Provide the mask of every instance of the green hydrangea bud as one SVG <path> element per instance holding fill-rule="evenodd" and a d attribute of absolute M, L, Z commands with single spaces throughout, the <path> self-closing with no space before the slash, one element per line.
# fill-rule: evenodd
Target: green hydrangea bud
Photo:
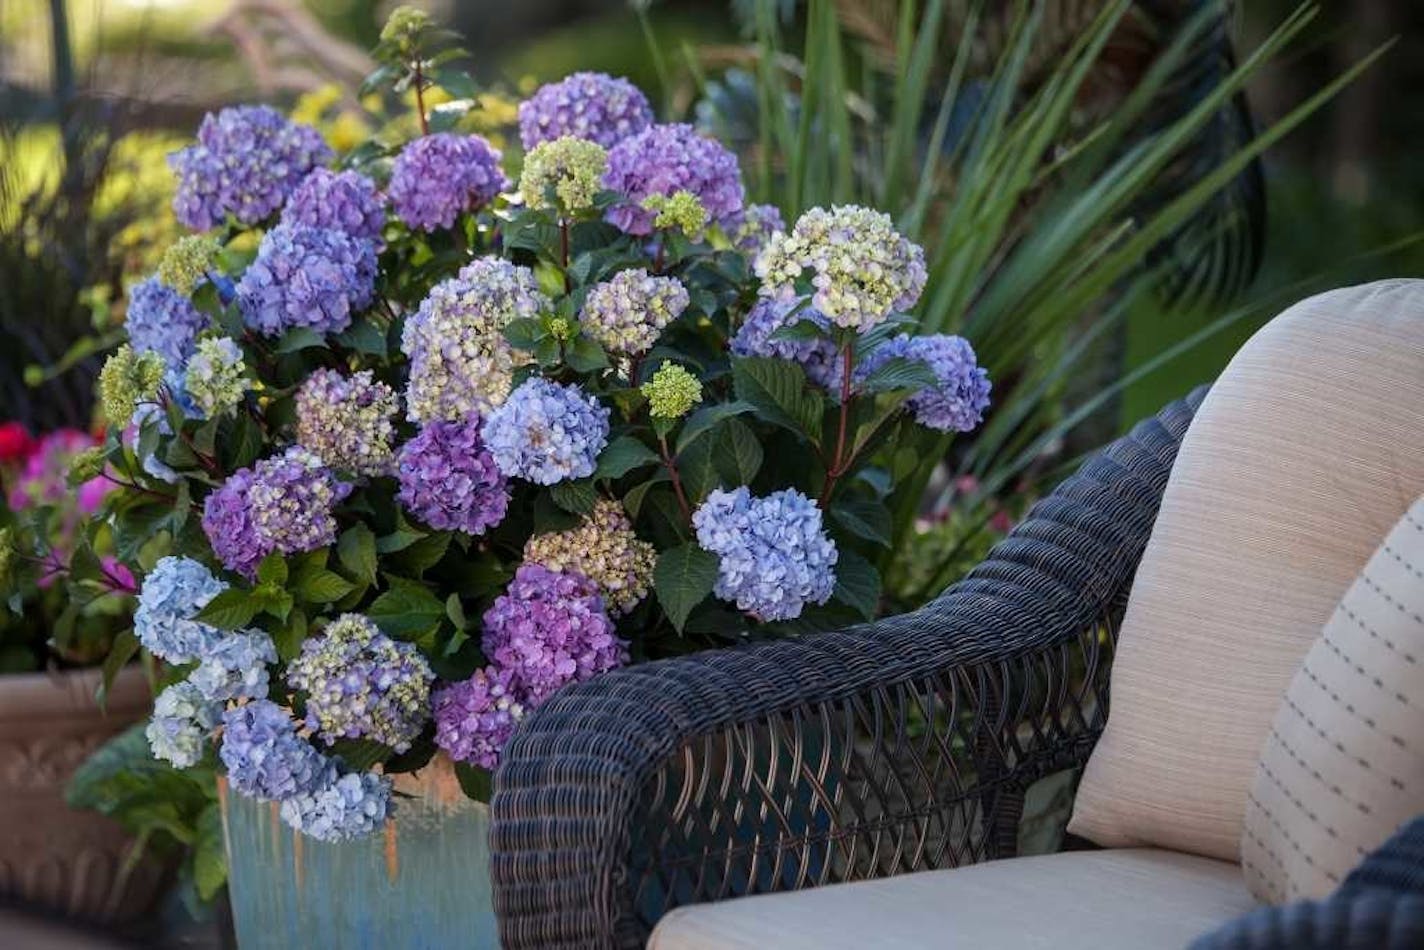
<path fill-rule="evenodd" d="M 101 371 L 99 379 L 100 404 L 106 420 L 116 425 L 125 425 L 132 416 L 138 404 L 155 398 L 163 379 L 165 368 L 162 358 L 154 353 L 136 354 L 130 344 L 124 344 L 109 357 Z"/>
<path fill-rule="evenodd" d="M 695 194 L 687 190 L 680 190 L 669 196 L 654 194 L 643 200 L 642 207 L 655 213 L 654 225 L 656 229 L 678 229 L 692 239 L 700 237 L 709 222 L 708 212 Z"/>
<path fill-rule="evenodd" d="M 576 325 L 566 317 L 553 317 L 548 324 L 549 333 L 557 340 L 566 341 L 574 337 L 576 330 Z"/>
<path fill-rule="evenodd" d="M 184 386 L 193 403 L 206 418 L 216 418 L 234 410 L 250 387 L 242 352 L 236 342 L 226 337 L 210 337 L 199 341 L 195 352 L 188 362 L 184 376 Z"/>
<path fill-rule="evenodd" d="M 641 392 L 650 402 L 650 413 L 653 418 L 676 419 L 683 417 L 702 400 L 702 385 L 690 372 L 680 365 L 672 363 L 664 363 L 642 387 Z"/>
<path fill-rule="evenodd" d="M 538 143 L 526 156 L 520 180 L 520 189 L 527 207 L 538 209 L 548 207 L 548 192 L 552 190 L 561 211 L 571 213 L 590 208 L 600 188 L 608 163 L 607 151 L 596 143 L 571 136 Z"/>
<path fill-rule="evenodd" d="M 404 49 L 409 49 L 417 38 L 430 25 L 430 17 L 425 11 L 410 5 L 400 5 L 392 11 L 381 31 L 380 38 L 381 42 L 396 42 Z"/>
<path fill-rule="evenodd" d="M 214 238 L 198 235 L 190 235 L 179 239 L 166 250 L 158 269 L 157 276 L 160 281 L 182 294 L 188 295 L 205 276 L 214 263 L 219 251 L 219 244 Z"/>
<path fill-rule="evenodd" d="M 79 486 L 96 478 L 103 473 L 105 462 L 105 448 L 101 446 L 91 446 L 72 456 L 66 475 L 67 481 L 70 486 Z"/>

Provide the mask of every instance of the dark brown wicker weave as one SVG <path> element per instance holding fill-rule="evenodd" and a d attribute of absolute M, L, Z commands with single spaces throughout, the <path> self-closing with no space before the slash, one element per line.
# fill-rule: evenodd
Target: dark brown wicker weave
<path fill-rule="evenodd" d="M 1025 789 L 1042 776 L 1084 763 L 1105 721 L 1109 663 L 1117 625 L 1183 434 L 1205 392 L 1198 390 L 1100 452 L 1048 497 L 967 577 L 914 613 L 839 632 L 636 666 L 563 690 L 523 724 L 506 752 L 493 797 L 492 868 L 502 939 L 509 949 L 641 947 L 660 914 L 676 905 L 957 865 L 1013 855 Z"/>

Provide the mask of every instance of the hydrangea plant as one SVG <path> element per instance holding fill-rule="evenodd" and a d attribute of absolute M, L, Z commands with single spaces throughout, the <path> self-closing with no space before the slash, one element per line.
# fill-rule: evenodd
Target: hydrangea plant
<path fill-rule="evenodd" d="M 165 663 L 167 688 L 148 733 L 154 754 L 181 766 L 220 765 L 235 792 L 279 803 L 282 819 L 313 837 L 334 841 L 377 829 L 396 806 L 390 776 L 446 755 L 473 793 L 525 716 L 566 686 L 634 662 L 757 638 L 812 633 L 875 616 L 897 484 L 951 433 L 974 429 L 988 405 L 989 381 L 965 339 L 917 335 L 914 308 L 928 280 L 923 255 L 883 214 L 861 207 L 812 208 L 788 226 L 775 206 L 747 202 L 735 154 L 689 125 L 657 123 L 644 95 L 625 80 L 583 73 L 538 90 L 518 111 L 525 164 L 460 126 L 458 104 L 425 112 L 433 29 L 421 13 L 401 9 L 382 35 L 378 77 L 416 91 L 409 142 L 369 141 L 334 161 L 311 131 L 260 107 L 209 117 L 196 144 L 173 160 L 181 182 L 174 213 L 202 239 L 184 245 L 181 281 L 157 276 L 134 287 L 128 347 L 117 355 L 102 462 L 122 486 L 102 511 L 139 581 L 137 632 L 120 650 L 146 649 Z"/>

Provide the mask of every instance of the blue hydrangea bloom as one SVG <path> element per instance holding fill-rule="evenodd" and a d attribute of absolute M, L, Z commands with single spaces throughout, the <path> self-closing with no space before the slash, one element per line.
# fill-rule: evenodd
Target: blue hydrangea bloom
<path fill-rule="evenodd" d="M 824 604 L 831 596 L 835 583 L 834 566 L 839 558 L 836 547 L 823 529 L 821 511 L 808 497 L 791 488 L 756 499 L 745 486 L 731 491 L 713 490 L 692 517 L 699 546 L 718 557 L 718 576 L 713 593 L 765 622 L 798 618 L 807 603 Z"/>
<path fill-rule="evenodd" d="M 300 833 L 316 839 L 329 842 L 342 841 L 367 835 L 379 829 L 393 811 L 390 779 L 368 772 L 342 772 L 334 766 L 327 771 L 327 780 L 313 790 L 285 800 L 281 807 L 281 816 L 288 825 Z"/>
<path fill-rule="evenodd" d="M 353 171 L 334 172 L 318 167 L 305 177 L 290 197 L 282 213 L 281 222 L 338 231 L 354 239 L 368 241 L 378 250 L 383 249 L 382 230 L 385 222 L 384 201 L 373 181 L 360 173 Z"/>
<path fill-rule="evenodd" d="M 792 361 L 800 365 L 812 381 L 824 387 L 834 395 L 838 395 L 843 375 L 843 362 L 833 340 L 823 336 L 809 339 L 792 339 L 776 338 L 772 336 L 790 322 L 810 321 L 822 329 L 828 328 L 828 320 L 817 311 L 804 308 L 793 313 L 798 302 L 762 298 L 755 304 L 730 342 L 730 350 L 734 355 L 778 358 Z"/>
<path fill-rule="evenodd" d="M 185 557 L 168 556 L 159 560 L 152 571 L 144 578 L 134 617 L 135 632 L 142 645 L 156 656 L 178 665 L 196 660 L 222 636 L 222 632 L 213 626 L 192 619 L 219 593 L 227 589 L 227 584 L 218 579 L 201 563 Z"/>
<path fill-rule="evenodd" d="M 912 396 L 906 404 L 920 424 L 942 432 L 969 432 L 979 425 L 990 402 L 991 384 L 986 370 L 978 366 L 975 354 L 968 341 L 959 336 L 947 335 L 912 336 L 900 334 L 874 350 L 856 371 L 857 377 L 863 379 L 889 360 L 899 357 L 923 362 L 934 372 L 937 382 Z"/>
<path fill-rule="evenodd" d="M 189 680 L 204 698 L 214 701 L 221 701 L 246 698 L 258 699 L 267 697 L 269 681 L 268 665 L 277 663 L 277 654 L 271 637 L 260 629 L 225 633 L 204 651 L 198 666 L 190 675 Z"/>
<path fill-rule="evenodd" d="M 237 299 L 245 324 L 271 337 L 295 327 L 307 327 L 319 333 L 338 333 L 349 327 L 353 312 L 367 306 L 372 299 L 377 266 L 374 247 L 369 241 L 356 239 L 342 232 L 296 224 L 280 224 L 262 237 L 257 256 L 236 286 Z"/>
<path fill-rule="evenodd" d="M 594 142 L 606 148 L 649 127 L 653 122 L 653 112 L 645 95 L 628 80 L 594 72 L 576 72 L 559 81 L 542 86 L 518 108 L 521 142 L 526 151 L 543 142 L 570 136 Z"/>
<path fill-rule="evenodd" d="M 532 377 L 513 391 L 504 404 L 493 411 L 485 422 L 484 444 L 505 477 L 518 477 L 542 485 L 550 485 L 566 479 L 584 478 L 594 473 L 597 457 L 607 443 L 610 411 L 575 385 L 563 385 L 538 377 Z"/>
<path fill-rule="evenodd" d="M 197 764 L 202 758 L 204 743 L 211 734 L 222 714 L 222 706 L 203 697 L 197 687 L 186 680 L 167 687 L 155 699 L 153 715 L 146 732 L 152 753 L 157 759 L 169 762 L 178 768 L 189 768 Z"/>
<path fill-rule="evenodd" d="M 224 716 L 224 731 L 220 754 L 233 788 L 242 794 L 261 800 L 282 801 L 316 789 L 328 778 L 328 759 L 297 733 L 295 723 L 282 708 L 267 700 L 260 699 L 228 710 Z"/>
<path fill-rule="evenodd" d="M 170 372 L 179 372 L 194 352 L 198 335 L 209 325 L 209 317 L 197 309 L 189 298 L 163 283 L 154 276 L 135 284 L 130 290 L 124 328 L 136 353 L 153 352 L 162 357 Z"/>

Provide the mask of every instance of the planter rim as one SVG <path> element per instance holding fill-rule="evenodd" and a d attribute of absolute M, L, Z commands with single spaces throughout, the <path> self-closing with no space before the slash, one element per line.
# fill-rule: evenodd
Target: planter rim
<path fill-rule="evenodd" d="M 108 693 L 105 713 L 100 711 L 94 695 L 102 681 L 102 670 L 96 668 L 5 674 L 0 675 L 0 720 L 32 720 L 45 715 L 113 716 L 130 718 L 142 714 L 150 707 L 152 698 L 147 677 L 141 666 L 130 665 L 123 668 L 115 678 Z"/>

